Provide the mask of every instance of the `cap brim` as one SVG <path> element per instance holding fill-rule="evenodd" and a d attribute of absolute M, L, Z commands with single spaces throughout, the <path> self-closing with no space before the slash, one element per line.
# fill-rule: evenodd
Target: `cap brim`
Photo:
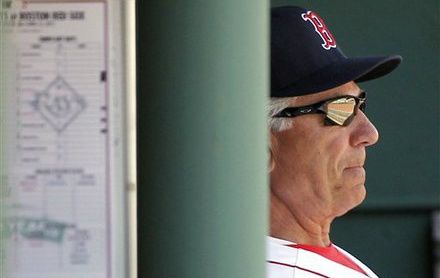
<path fill-rule="evenodd" d="M 296 81 L 292 84 L 275 93 L 276 96 L 283 97 L 298 96 L 311 94 L 323 91 L 340 86 L 351 81 L 360 82 L 371 80 L 381 77 L 393 71 L 399 65 L 402 60 L 402 56 L 394 55 L 392 56 L 373 57 L 351 58 L 347 58 L 335 62 L 322 68 L 305 78 Z"/>

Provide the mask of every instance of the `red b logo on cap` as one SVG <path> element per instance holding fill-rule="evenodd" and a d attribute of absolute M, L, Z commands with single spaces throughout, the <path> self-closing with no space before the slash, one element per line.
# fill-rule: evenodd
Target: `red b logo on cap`
<path fill-rule="evenodd" d="M 319 34 L 323 41 L 322 47 L 327 50 L 331 48 L 336 48 L 336 41 L 326 26 L 321 18 L 315 13 L 311 11 L 306 12 L 308 13 L 302 13 L 302 18 L 306 21 L 310 21 L 314 27 L 316 32 Z"/>

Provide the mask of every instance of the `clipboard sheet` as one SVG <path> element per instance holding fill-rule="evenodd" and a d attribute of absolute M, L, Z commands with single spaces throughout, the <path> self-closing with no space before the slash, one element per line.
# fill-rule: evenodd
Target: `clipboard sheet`
<path fill-rule="evenodd" d="M 9 144 L 7 174 L 7 197 L 5 202 L 8 212 L 2 230 L 6 238 L 7 247 L 6 260 L 8 268 L 8 277 L 21 278 L 76 278 L 80 277 L 107 278 L 112 277 L 112 265 L 111 166 L 111 151 L 109 129 L 108 36 L 107 1 L 15 1 L 7 11 L 2 13 L 2 20 L 12 36 L 8 53 L 14 66 L 10 68 L 9 75 L 13 77 L 9 109 L 14 113 L 14 119 L 8 123 Z"/>

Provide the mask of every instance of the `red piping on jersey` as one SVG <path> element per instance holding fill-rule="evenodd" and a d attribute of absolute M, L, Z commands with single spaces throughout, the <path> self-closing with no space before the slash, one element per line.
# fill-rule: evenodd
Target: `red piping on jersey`
<path fill-rule="evenodd" d="M 297 268 L 304 271 L 317 275 L 321 277 L 327 278 L 331 278 L 328 276 L 326 276 L 320 273 L 313 271 L 309 269 L 304 268 L 294 265 L 287 264 L 279 262 L 273 261 L 268 261 L 268 263 L 270 263 L 285 266 L 295 268 Z"/>

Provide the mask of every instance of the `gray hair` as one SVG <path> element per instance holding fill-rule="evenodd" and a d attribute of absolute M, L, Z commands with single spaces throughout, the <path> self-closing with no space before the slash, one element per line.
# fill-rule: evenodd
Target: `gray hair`
<path fill-rule="evenodd" d="M 272 97 L 269 101 L 267 108 L 267 113 L 268 117 L 267 122 L 270 131 L 276 132 L 280 132 L 288 129 L 292 127 L 292 120 L 288 118 L 273 118 L 274 114 L 275 115 L 284 109 L 292 105 L 296 97 L 292 97 L 276 98 Z"/>

